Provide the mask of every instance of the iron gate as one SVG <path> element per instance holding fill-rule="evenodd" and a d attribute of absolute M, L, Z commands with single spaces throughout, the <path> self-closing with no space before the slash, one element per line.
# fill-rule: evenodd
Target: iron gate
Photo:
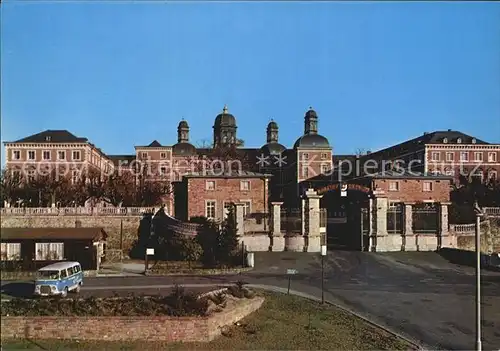
<path fill-rule="evenodd" d="M 390 203 L 388 208 L 387 215 L 387 232 L 391 234 L 403 234 L 404 222 L 404 207 L 402 203 Z"/>

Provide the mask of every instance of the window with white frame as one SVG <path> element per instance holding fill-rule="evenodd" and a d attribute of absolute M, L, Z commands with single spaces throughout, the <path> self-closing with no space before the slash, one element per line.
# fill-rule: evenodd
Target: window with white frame
<path fill-rule="evenodd" d="M 302 156 L 303 161 L 304 160 L 308 160 L 309 158 L 309 154 L 307 153 L 303 153 Z"/>
<path fill-rule="evenodd" d="M 21 158 L 21 151 L 19 150 L 13 150 L 12 153 L 12 159 L 15 160 L 20 160 Z"/>
<path fill-rule="evenodd" d="M 28 160 L 35 160 L 36 158 L 36 152 L 34 150 L 30 150 L 27 152 L 27 156 Z"/>
<path fill-rule="evenodd" d="M 468 158 L 469 154 L 468 152 L 461 152 L 460 155 L 460 160 L 463 161 L 468 161 L 469 157 Z"/>
<path fill-rule="evenodd" d="M 167 167 L 163 166 L 161 166 L 160 169 L 160 174 L 161 176 L 165 176 L 167 173 Z"/>
<path fill-rule="evenodd" d="M 483 161 L 483 153 L 481 152 L 475 152 L 474 155 L 474 160 L 477 161 Z"/>
<path fill-rule="evenodd" d="M 321 173 L 326 173 L 328 172 L 330 167 L 329 166 L 328 164 L 322 164 L 321 167 Z"/>
<path fill-rule="evenodd" d="M 210 181 L 206 181 L 206 190 L 215 190 L 215 181 L 213 180 L 208 180 Z"/>
<path fill-rule="evenodd" d="M 398 191 L 399 189 L 399 182 L 395 181 L 391 181 L 390 183 L 389 181 L 389 191 Z"/>
<path fill-rule="evenodd" d="M 35 260 L 40 261 L 49 261 L 64 260 L 64 243 L 35 243 Z"/>
<path fill-rule="evenodd" d="M 72 160 L 78 161 L 81 160 L 81 152 L 77 150 L 73 151 L 72 152 Z"/>
<path fill-rule="evenodd" d="M 35 170 L 28 170 L 27 173 L 27 177 L 28 181 L 34 181 L 35 179 Z"/>
<path fill-rule="evenodd" d="M 179 172 L 175 171 L 174 173 L 173 171 L 173 175 L 174 181 L 180 181 L 181 179 Z"/>
<path fill-rule="evenodd" d="M 51 152 L 48 150 L 44 150 L 42 154 L 43 161 L 44 160 L 50 160 L 51 158 Z"/>
<path fill-rule="evenodd" d="M 243 203 L 243 214 L 245 217 L 249 215 L 250 215 L 251 211 L 251 201 L 249 201 L 245 200 L 246 201 L 241 201 L 242 205 Z"/>
<path fill-rule="evenodd" d="M 206 200 L 205 211 L 205 215 L 206 217 L 211 219 L 215 218 L 216 214 L 216 202 L 212 200 L 208 200 L 207 202 Z"/>
<path fill-rule="evenodd" d="M 423 182 L 423 191 L 428 192 L 432 191 L 432 182 Z"/>
<path fill-rule="evenodd" d="M 79 180 L 79 171 L 77 170 L 73 170 L 71 176 L 71 180 L 73 184 L 77 183 Z"/>
<path fill-rule="evenodd" d="M 241 182 L 240 180 L 240 190 L 243 191 L 249 191 L 250 189 L 250 181 L 246 180 L 242 180 Z"/>
<path fill-rule="evenodd" d="M 440 159 L 440 152 L 432 152 L 432 161 L 439 161 Z"/>
<path fill-rule="evenodd" d="M 20 260 L 21 258 L 21 244 L 19 243 L 1 243 L 1 249 L 0 247 L 1 255 L 1 260 L 4 261 L 11 261 Z"/>
<path fill-rule="evenodd" d="M 19 179 L 21 176 L 21 171 L 19 170 L 12 170 L 12 174 L 11 172 L 13 178 L 15 179 Z"/>
<path fill-rule="evenodd" d="M 66 158 L 66 152 L 61 150 L 57 152 L 57 159 L 60 160 L 65 160 Z"/>
<path fill-rule="evenodd" d="M 488 162 L 497 162 L 497 153 L 495 152 L 489 152 L 488 155 Z"/>
<path fill-rule="evenodd" d="M 322 153 L 321 156 L 321 160 L 326 160 L 328 158 L 328 154 L 326 153 Z"/>
<path fill-rule="evenodd" d="M 147 159 L 148 157 L 148 153 L 147 152 L 143 152 L 142 151 L 141 156 L 143 159 Z"/>
<path fill-rule="evenodd" d="M 160 154 L 160 158 L 162 159 L 166 159 L 166 153 L 165 152 L 161 152 Z"/>
<path fill-rule="evenodd" d="M 446 155 L 446 161 L 453 161 L 454 159 L 454 153 L 452 152 L 447 152 Z"/>

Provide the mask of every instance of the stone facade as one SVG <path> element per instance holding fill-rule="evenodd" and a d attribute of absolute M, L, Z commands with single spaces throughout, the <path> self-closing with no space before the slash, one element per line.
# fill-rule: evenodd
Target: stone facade
<path fill-rule="evenodd" d="M 139 340 L 177 342 L 208 342 L 220 335 L 222 327 L 231 325 L 260 308 L 264 300 L 261 296 L 256 298 L 241 300 L 232 308 L 212 315 L 208 317 L 178 317 L 158 316 L 100 317 L 5 317 L 1 317 L 1 338 L 19 338 L 40 340 L 45 339 L 65 339 L 118 341 Z"/>

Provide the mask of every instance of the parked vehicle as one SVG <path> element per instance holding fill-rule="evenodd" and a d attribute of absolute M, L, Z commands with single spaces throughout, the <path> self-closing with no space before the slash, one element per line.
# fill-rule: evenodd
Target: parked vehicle
<path fill-rule="evenodd" d="M 46 296 L 59 295 L 62 297 L 66 297 L 69 291 L 79 292 L 83 283 L 83 272 L 80 263 L 76 262 L 58 262 L 39 269 L 36 276 L 34 294 L 38 296 Z"/>

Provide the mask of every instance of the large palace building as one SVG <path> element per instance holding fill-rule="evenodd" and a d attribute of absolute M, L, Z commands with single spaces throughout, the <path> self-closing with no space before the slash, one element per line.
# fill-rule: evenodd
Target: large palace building
<path fill-rule="evenodd" d="M 135 178 L 145 181 L 169 182 L 175 190 L 165 201 L 170 212 L 181 219 L 199 215 L 217 218 L 223 216 L 227 202 L 245 202 L 246 213 L 269 213 L 269 202 L 280 201 L 290 208 L 300 207 L 300 196 L 306 189 L 324 187 L 331 183 L 356 180 L 366 177 L 369 172 L 378 174 L 388 171 L 394 173 L 399 167 L 405 170 L 398 178 L 403 178 L 407 171 L 417 172 L 420 177 L 447 176 L 458 181 L 459 175 L 464 173 L 486 179 L 496 178 L 500 169 L 500 144 L 491 144 L 460 132 L 450 130 L 432 132 L 380 151 L 358 155 L 334 155 L 330 141 L 319 133 L 317 113 L 311 108 L 305 113 L 303 132 L 291 148 L 280 144 L 278 123 L 271 121 L 266 128 L 267 143 L 258 148 L 240 147 L 236 119 L 225 106 L 220 114 L 216 116 L 213 127 L 213 146 L 197 149 L 189 139 L 190 126 L 186 120 L 179 121 L 177 130 L 178 142 L 173 145 L 163 145 L 156 140 L 145 146 L 135 146 L 135 153 L 126 155 L 108 155 L 84 137 L 78 137 L 66 130 L 48 130 L 11 142 L 5 142 L 6 167 L 13 172 L 22 172 L 29 178 L 36 177 L 39 170 L 64 166 L 73 178 L 77 178 L 83 169 L 109 174 L 117 171 L 134 173 Z M 344 172 L 346 163 L 370 163 L 369 167 L 363 167 L 359 170 Z"/>

